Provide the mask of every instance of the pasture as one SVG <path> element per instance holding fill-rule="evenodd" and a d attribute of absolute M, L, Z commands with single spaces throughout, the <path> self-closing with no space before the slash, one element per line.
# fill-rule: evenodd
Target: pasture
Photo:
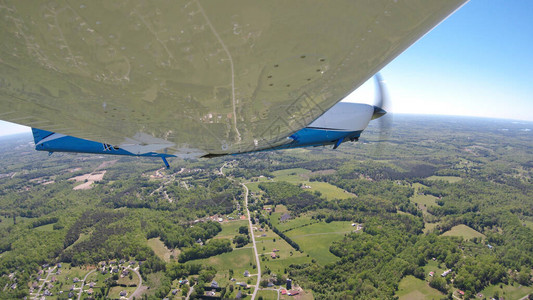
<path fill-rule="evenodd" d="M 321 222 L 294 229 L 286 232 L 286 235 L 299 245 L 304 252 L 308 254 L 319 263 L 323 265 L 337 261 L 338 257 L 329 252 L 329 248 L 333 242 L 341 239 L 346 234 L 354 231 L 354 227 L 351 226 L 351 222 L 341 221 L 343 222 L 333 222 L 329 223 Z"/>
<path fill-rule="evenodd" d="M 430 287 L 426 281 L 418 279 L 411 275 L 408 275 L 401 280 L 399 284 L 398 289 L 395 296 L 399 297 L 400 300 L 414 300 L 437 299 L 442 299 L 445 295 L 437 290 Z"/>
<path fill-rule="evenodd" d="M 466 225 L 462 224 L 461 224 L 451 228 L 450 230 L 442 234 L 442 236 L 458 236 L 462 237 L 466 240 L 467 240 L 478 237 L 485 238 L 485 235 L 477 231 Z"/>

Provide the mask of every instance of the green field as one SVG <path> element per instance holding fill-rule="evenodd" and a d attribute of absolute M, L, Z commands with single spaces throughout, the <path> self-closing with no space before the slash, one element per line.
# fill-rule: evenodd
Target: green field
<path fill-rule="evenodd" d="M 441 293 L 437 290 L 430 287 L 427 282 L 414 277 L 415 276 L 408 275 L 401 280 L 399 284 L 398 289 L 395 296 L 399 297 L 399 299 L 406 300 L 413 300 L 436 299 L 442 299 L 445 295 Z"/>
<path fill-rule="evenodd" d="M 435 229 L 438 224 L 439 223 L 426 223 L 428 222 L 424 223 L 424 227 L 423 231 L 424 233 L 428 233 L 432 231 L 434 229 Z"/>
<path fill-rule="evenodd" d="M 200 264 L 216 268 L 217 272 L 215 279 L 222 286 L 229 284 L 230 279 L 228 275 L 230 270 L 234 271 L 234 277 L 239 281 L 247 281 L 243 275 L 244 271 L 247 270 L 252 274 L 258 271 L 254 270 L 252 265 L 255 265 L 255 259 L 253 255 L 253 248 L 238 248 L 230 252 L 203 259 L 193 260 L 186 263 Z"/>
<path fill-rule="evenodd" d="M 36 227 L 33 229 L 40 231 L 53 231 L 53 228 L 54 224 L 46 224 L 48 225 L 44 225 L 37 227 Z"/>
<path fill-rule="evenodd" d="M 475 230 L 470 227 L 463 224 L 461 224 L 451 228 L 450 230 L 442 234 L 442 236 L 458 236 L 462 237 L 467 240 L 478 237 L 485 238 L 485 235 Z"/>
<path fill-rule="evenodd" d="M 278 299 L 278 295 L 277 291 L 271 290 L 259 290 L 257 294 L 258 298 L 260 296 L 265 300 L 276 300 Z"/>
<path fill-rule="evenodd" d="M 462 178 L 457 176 L 431 176 L 426 179 L 431 180 L 440 180 L 445 181 L 450 183 L 454 183 L 458 182 L 462 180 Z"/>
<path fill-rule="evenodd" d="M 325 198 L 329 200 L 336 199 L 346 199 L 355 197 L 356 196 L 346 191 L 326 182 L 308 181 L 311 171 L 305 169 L 299 168 L 280 170 L 273 172 L 276 181 L 284 181 L 299 185 L 304 184 L 312 187 L 308 190 L 312 192 L 315 191 L 319 191 Z"/>
<path fill-rule="evenodd" d="M 502 288 L 500 288 L 500 285 L 491 285 L 482 290 L 481 293 L 485 298 L 489 299 L 493 297 L 497 292 L 500 297 L 507 299 L 520 299 L 525 296 L 533 292 L 533 286 L 522 286 L 518 284 L 514 285 L 502 285 Z"/>
<path fill-rule="evenodd" d="M 520 221 L 526 226 L 533 230 L 533 221 L 525 220 Z"/>
<path fill-rule="evenodd" d="M 270 218 L 272 225 L 282 232 L 285 232 L 292 229 L 308 225 L 316 221 L 311 219 L 311 217 L 305 214 L 301 216 L 296 218 L 292 218 L 284 222 L 280 222 L 280 219 L 282 215 L 286 213 L 287 212 L 279 212 L 276 208 L 276 212 L 272 213 L 270 217 Z"/>
<path fill-rule="evenodd" d="M 429 260 L 427 264 L 423 267 L 425 274 L 426 279 L 429 280 L 432 278 L 429 276 L 429 272 L 433 271 L 435 276 L 439 276 L 447 269 L 443 263 L 442 264 L 437 261 L 431 260 Z"/>
<path fill-rule="evenodd" d="M 279 181 L 289 181 L 287 182 L 294 181 L 306 180 L 310 177 L 307 176 L 311 173 L 311 171 L 306 169 L 300 168 L 291 168 L 293 169 L 288 169 L 280 170 L 272 172 L 273 176 Z"/>
<path fill-rule="evenodd" d="M 248 220 L 234 220 L 230 221 L 221 223 L 222 231 L 217 234 L 214 238 L 222 238 L 233 239 L 238 233 L 239 235 L 238 231 L 239 227 L 244 226 L 248 227 Z"/>
<path fill-rule="evenodd" d="M 147 240 L 147 242 L 148 246 L 153 250 L 158 257 L 162 259 L 166 262 L 170 262 L 172 253 L 172 251 L 166 247 L 159 237 L 155 238 L 154 238 Z"/>
<path fill-rule="evenodd" d="M 334 262 L 338 260 L 338 257 L 329 252 L 329 248 L 333 242 L 342 238 L 347 233 L 353 232 L 354 228 L 351 226 L 351 222 L 341 221 L 343 222 L 335 222 L 327 223 L 323 222 L 312 224 L 308 226 L 298 228 L 286 232 L 287 237 L 288 236 L 299 245 L 304 252 L 307 253 L 320 264 L 326 264 Z"/>

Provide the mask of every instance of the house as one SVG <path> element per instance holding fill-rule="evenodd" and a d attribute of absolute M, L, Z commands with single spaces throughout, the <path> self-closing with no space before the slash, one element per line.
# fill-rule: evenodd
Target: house
<path fill-rule="evenodd" d="M 434 271 L 430 271 L 429 274 L 430 277 L 433 277 L 434 275 Z"/>
<path fill-rule="evenodd" d="M 245 288 L 247 287 L 247 283 L 245 282 L 237 282 L 236 284 L 242 287 L 246 287 Z"/>
<path fill-rule="evenodd" d="M 271 258 L 274 259 L 276 258 L 276 253 L 274 252 L 271 253 Z"/>
<path fill-rule="evenodd" d="M 68 296 L 69 298 L 73 298 L 74 297 L 74 293 L 73 292 L 69 292 Z"/>
<path fill-rule="evenodd" d="M 94 294 L 93 293 L 93 289 L 91 288 L 90 288 L 87 290 L 87 294 L 90 295 Z"/>
<path fill-rule="evenodd" d="M 299 293 L 299 291 L 297 290 L 291 290 L 287 292 L 287 295 L 292 296 L 298 295 Z"/>
<path fill-rule="evenodd" d="M 171 293 L 173 294 L 171 295 L 176 295 L 178 291 L 179 290 L 175 289 L 174 290 L 173 289 Z"/>
<path fill-rule="evenodd" d="M 242 298 L 242 294 L 241 291 L 237 291 L 239 292 L 237 293 L 235 298 L 237 299 L 241 299 Z"/>
<path fill-rule="evenodd" d="M 206 294 L 206 296 L 209 296 L 214 297 L 215 296 L 215 292 L 213 291 L 207 291 Z"/>
<path fill-rule="evenodd" d="M 80 281 L 79 278 L 75 277 L 73 280 L 74 283 L 76 283 Z"/>
<path fill-rule="evenodd" d="M 287 290 L 285 289 L 281 289 L 280 293 L 281 291 L 281 295 L 286 295 L 287 294 Z"/>
<path fill-rule="evenodd" d="M 114 268 L 113 270 L 112 268 L 112 273 L 118 273 L 119 271 L 119 269 L 118 268 Z"/>
<path fill-rule="evenodd" d="M 91 282 L 90 284 L 89 282 L 89 287 L 92 288 L 95 286 L 95 282 Z"/>
<path fill-rule="evenodd" d="M 281 216 L 280 221 L 280 222 L 284 222 L 289 220 L 291 217 L 289 213 L 285 213 Z"/>
<path fill-rule="evenodd" d="M 184 280 L 179 280 L 178 283 L 181 284 L 187 284 L 188 282 L 188 280 L 186 279 L 182 279 Z"/>
<path fill-rule="evenodd" d="M 270 280 L 267 284 L 267 287 L 273 287 L 274 285 Z"/>
<path fill-rule="evenodd" d="M 17 287 L 17 283 L 13 283 L 10 287 L 12 288 L 10 289 L 16 289 Z"/>
<path fill-rule="evenodd" d="M 244 273 L 244 277 L 249 277 L 250 275 L 249 271 L 247 270 L 245 270 Z"/>
<path fill-rule="evenodd" d="M 461 290 L 457 290 L 458 293 L 462 296 L 464 296 L 465 292 Z"/>
<path fill-rule="evenodd" d="M 445 271 L 440 275 L 443 277 L 447 276 L 447 275 L 453 270 L 449 269 Z"/>
<path fill-rule="evenodd" d="M 62 266 L 61 262 L 60 264 L 59 262 L 57 265 L 58 268 L 61 268 Z"/>
<path fill-rule="evenodd" d="M 52 294 L 49 290 L 45 290 L 43 294 L 45 296 L 52 296 Z"/>
<path fill-rule="evenodd" d="M 216 281 L 212 281 L 211 283 L 211 287 L 214 288 L 218 288 L 218 283 Z"/>
<path fill-rule="evenodd" d="M 487 244 L 487 246 L 491 251 L 493 248 L 493 246 L 489 244 Z"/>
<path fill-rule="evenodd" d="M 118 294 L 122 297 L 124 297 L 128 294 L 127 293 L 126 291 L 122 291 Z"/>
<path fill-rule="evenodd" d="M 129 275 L 129 270 L 128 269 L 124 269 L 122 272 L 122 275 L 125 276 Z"/>
<path fill-rule="evenodd" d="M 280 251 L 279 250 L 275 248 L 271 251 L 276 252 Z"/>

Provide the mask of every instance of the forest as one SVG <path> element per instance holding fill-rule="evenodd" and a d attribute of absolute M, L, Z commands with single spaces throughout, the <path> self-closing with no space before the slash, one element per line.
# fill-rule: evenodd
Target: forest
<path fill-rule="evenodd" d="M 110 260 L 142 261 L 139 272 L 150 289 L 142 296 L 146 299 L 172 297 L 171 290 L 185 287 L 176 281 L 187 278 L 195 288 L 191 298 L 202 297 L 213 280 L 222 281 L 218 297 L 234 297 L 239 290 L 234 282 L 226 283 L 236 267 L 213 263 L 211 259 L 236 255 L 251 246 L 251 233 L 246 220 L 243 183 L 250 189 L 249 206 L 256 237 L 275 246 L 288 253 L 272 259 L 267 245 L 261 265 L 265 277 L 261 284 L 284 284 L 279 278 L 289 278 L 316 299 L 407 299 L 399 294 L 407 277 L 422 283 L 443 299 L 465 299 L 501 297 L 512 299 L 505 291 L 520 287 L 533 292 L 533 138 L 530 129 L 533 124 L 499 120 L 421 116 L 400 116 L 394 119 L 394 130 L 387 140 L 379 140 L 375 128 L 370 127 L 357 143 L 345 143 L 335 150 L 324 147 L 195 160 L 172 159 L 170 169 L 164 169 L 158 160 L 53 153 L 52 157 L 32 150 L 31 136 L 25 135 L 0 139 L 0 288 L 0 299 L 14 299 L 30 295 L 31 284 L 45 264 L 67 263 L 73 267 L 91 266 Z M 80 184 L 72 178 L 105 171 L 103 178 L 90 184 L 89 189 L 73 189 Z M 165 259 L 148 241 L 156 239 L 171 253 Z M 341 232 L 313 231 L 340 227 L 348 224 L 349 229 Z M 452 270 L 445 275 L 428 276 L 428 270 Z M 321 245 L 320 233 L 330 236 Z M 251 263 L 244 268 L 251 271 L 256 267 Z M 361 224 L 361 230 L 353 229 L 354 224 Z"/>

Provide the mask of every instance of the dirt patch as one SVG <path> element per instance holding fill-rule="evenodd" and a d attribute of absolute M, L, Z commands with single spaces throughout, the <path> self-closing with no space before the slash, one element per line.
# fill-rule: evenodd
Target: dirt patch
<path fill-rule="evenodd" d="M 69 179 L 78 182 L 85 182 L 79 185 L 78 185 L 73 188 L 75 190 L 84 190 L 92 188 L 92 184 L 97 181 L 101 181 L 106 173 L 106 169 L 102 171 L 97 171 L 90 173 L 74 177 Z"/>

